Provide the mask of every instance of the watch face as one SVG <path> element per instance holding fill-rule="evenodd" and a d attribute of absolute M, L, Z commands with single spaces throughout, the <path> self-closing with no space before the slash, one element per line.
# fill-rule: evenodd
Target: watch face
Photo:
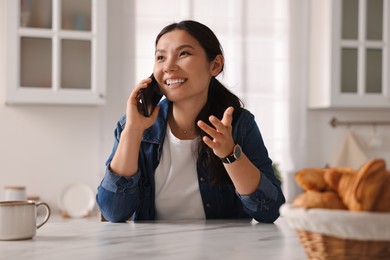
<path fill-rule="evenodd" d="M 241 155 L 242 155 L 242 151 L 240 146 L 237 144 L 234 148 L 234 152 L 233 152 L 236 159 L 240 159 Z"/>

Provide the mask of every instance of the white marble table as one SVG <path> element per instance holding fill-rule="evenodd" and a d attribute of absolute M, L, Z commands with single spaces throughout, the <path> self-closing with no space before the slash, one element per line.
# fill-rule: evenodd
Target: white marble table
<path fill-rule="evenodd" d="M 37 231 L 37 235 L 32 240 L 16 241 L 0 241 L 0 259 L 52 260 L 71 259 L 116 259 L 181 259 L 232 259 L 243 260 L 247 259 L 284 260 L 300 260 L 307 259 L 304 251 L 299 242 L 294 230 L 290 229 L 283 219 L 279 218 L 275 224 L 261 224 L 254 221 L 230 220 L 203 221 L 193 222 L 136 222 L 118 223 L 100 222 L 97 218 L 87 219 L 68 219 L 54 218 Z"/>

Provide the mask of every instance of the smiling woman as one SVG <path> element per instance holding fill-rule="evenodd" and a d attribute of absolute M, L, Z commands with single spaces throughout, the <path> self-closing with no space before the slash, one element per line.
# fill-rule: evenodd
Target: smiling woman
<path fill-rule="evenodd" d="M 208 87 L 211 77 L 214 77 L 222 71 L 223 61 L 222 55 L 215 56 L 215 60 L 211 61 L 198 41 L 184 30 L 174 30 L 158 37 L 156 45 L 157 47 L 154 69 L 154 74 L 163 91 L 169 100 L 174 101 L 179 106 L 191 106 L 196 105 L 194 113 L 200 110 L 206 102 L 208 93 Z M 193 124 L 190 120 L 189 124 Z"/>
<path fill-rule="evenodd" d="M 136 109 L 139 98 L 139 92 L 151 83 L 151 78 L 141 80 L 131 93 L 127 103 L 126 113 L 117 124 L 113 151 L 107 161 L 106 173 L 98 189 L 97 201 L 104 218 L 110 221 L 127 221 L 131 216 L 135 220 L 168 220 L 225 218 L 253 218 L 260 222 L 274 222 L 279 216 L 279 208 L 285 201 L 279 181 L 276 177 L 259 129 L 252 114 L 242 106 L 242 102 L 216 78 L 224 68 L 224 57 L 219 40 L 210 28 L 196 21 L 188 20 L 166 26 L 157 36 L 155 44 L 155 62 L 153 74 L 166 98 L 161 101 L 149 118 L 144 116 Z"/>

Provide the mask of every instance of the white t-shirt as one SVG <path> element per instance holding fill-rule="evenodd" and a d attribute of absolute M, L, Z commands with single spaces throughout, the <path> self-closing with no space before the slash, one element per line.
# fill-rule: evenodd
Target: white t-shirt
<path fill-rule="evenodd" d="M 160 162 L 155 172 L 155 197 L 156 219 L 161 220 L 174 220 L 197 219 L 205 219 L 205 214 L 199 188 L 196 166 L 197 153 L 196 146 L 198 139 L 190 140 L 181 140 L 175 137 L 168 125 Z"/>

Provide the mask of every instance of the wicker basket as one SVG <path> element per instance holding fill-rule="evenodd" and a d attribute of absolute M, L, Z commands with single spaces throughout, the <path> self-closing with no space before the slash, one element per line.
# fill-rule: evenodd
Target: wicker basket
<path fill-rule="evenodd" d="M 324 260 L 381 260 L 390 259 L 390 214 L 380 213 L 353 213 L 345 211 L 318 209 L 307 210 L 299 208 L 286 204 L 281 209 L 281 215 L 285 217 L 290 226 L 297 230 L 298 237 L 309 259 Z"/>
<path fill-rule="evenodd" d="M 390 259 L 390 241 L 367 241 L 348 239 L 343 239 L 314 232 L 306 231 L 300 230 L 302 231 L 297 231 L 299 239 L 309 259 L 328 260 L 359 260 Z"/>

